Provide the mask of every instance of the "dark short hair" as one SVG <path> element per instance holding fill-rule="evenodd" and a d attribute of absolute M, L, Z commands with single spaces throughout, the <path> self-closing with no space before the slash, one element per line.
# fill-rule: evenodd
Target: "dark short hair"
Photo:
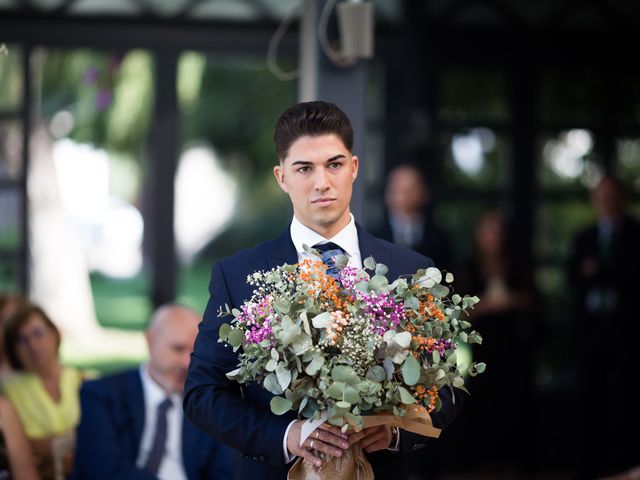
<path fill-rule="evenodd" d="M 299 103 L 289 108 L 281 115 L 276 123 L 273 136 L 276 154 L 279 161 L 283 162 L 287 155 L 292 144 L 302 136 L 316 136 L 334 134 L 339 137 L 347 149 L 351 152 L 353 147 L 353 131 L 351 123 L 346 114 L 333 103 L 321 101 L 313 101 Z"/>
<path fill-rule="evenodd" d="M 5 326 L 4 347 L 9 365 L 15 370 L 24 370 L 24 366 L 21 361 L 17 353 L 18 339 L 21 328 L 35 315 L 41 317 L 45 323 L 54 333 L 57 339 L 57 345 L 59 349 L 61 338 L 61 333 L 43 309 L 38 306 L 31 303 L 26 303 L 6 319 Z"/>

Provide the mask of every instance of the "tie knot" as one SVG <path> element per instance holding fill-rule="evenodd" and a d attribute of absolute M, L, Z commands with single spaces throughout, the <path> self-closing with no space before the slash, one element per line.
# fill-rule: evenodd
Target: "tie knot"
<path fill-rule="evenodd" d="M 313 245 L 313 248 L 321 252 L 323 255 L 330 252 L 334 255 L 345 253 L 345 252 L 341 247 L 336 244 L 332 242 L 328 242 L 326 243 L 320 243 Z"/>
<path fill-rule="evenodd" d="M 158 405 L 158 412 L 161 413 L 166 413 L 173 405 L 171 399 L 167 397 Z"/>

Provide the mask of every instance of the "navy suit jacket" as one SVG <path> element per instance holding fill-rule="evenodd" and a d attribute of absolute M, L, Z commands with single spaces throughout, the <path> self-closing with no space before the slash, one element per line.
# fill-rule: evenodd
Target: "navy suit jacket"
<path fill-rule="evenodd" d="M 77 431 L 77 444 L 72 479 L 77 480 L 156 480 L 157 477 L 135 466 L 144 425 L 145 411 L 142 382 L 139 371 L 135 369 L 96 380 L 85 382 L 80 392 L 81 406 L 81 418 Z M 198 429 L 185 417 L 183 421 L 182 438 L 182 452 L 184 467 L 189 480 L 220 479 L 225 480 L 234 478 L 236 452 L 228 447 L 219 443 Z"/>
<path fill-rule="evenodd" d="M 247 275 L 257 270 L 267 270 L 285 263 L 292 264 L 299 262 L 288 228 L 280 237 L 236 254 L 221 261 L 214 266 L 209 288 L 210 298 L 197 336 L 186 382 L 184 404 L 186 414 L 198 427 L 241 452 L 237 475 L 241 479 L 285 479 L 290 465 L 285 465 L 283 455 L 283 439 L 289 423 L 296 418 L 293 411 L 279 417 L 271 413 L 269 403 L 273 395 L 257 383 L 242 386 L 226 377 L 226 373 L 238 367 L 238 356 L 231 349 L 218 341 L 218 330 L 222 323 L 229 322 L 229 318 L 218 317 L 219 310 L 227 305 L 231 308 L 239 307 L 252 296 L 253 286 L 246 283 Z M 388 278 L 392 280 L 403 274 L 412 274 L 418 269 L 434 265 L 431 260 L 410 250 L 374 237 L 358 226 L 360 250 L 363 260 L 369 256 L 389 267 Z M 398 469 L 401 463 L 396 453 L 385 451 L 369 455 L 377 478 L 403 478 Z M 447 426 L 457 414 L 458 400 L 454 406 L 447 388 L 442 390 L 443 409 L 433 417 L 435 426 Z M 406 451 L 424 446 L 427 442 L 425 438 L 403 431 L 401 450 Z"/>

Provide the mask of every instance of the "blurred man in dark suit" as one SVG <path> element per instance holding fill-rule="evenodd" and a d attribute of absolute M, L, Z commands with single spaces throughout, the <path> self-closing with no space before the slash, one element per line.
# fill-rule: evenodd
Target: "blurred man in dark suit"
<path fill-rule="evenodd" d="M 584 433 L 579 436 L 585 440 L 585 474 L 591 478 L 616 472 L 637 465 L 637 446 L 625 439 L 635 436 L 640 425 L 640 418 L 634 394 L 637 372 L 636 344 L 638 336 L 637 288 L 640 271 L 640 223 L 626 213 L 626 195 L 620 182 L 612 176 L 605 176 L 592 191 L 592 201 L 598 215 L 597 221 L 579 233 L 574 240 L 569 261 L 569 279 L 574 295 L 576 319 L 576 341 L 578 346 L 580 377 L 579 401 L 583 403 Z"/>
<path fill-rule="evenodd" d="M 233 479 L 235 452 L 199 430 L 183 415 L 182 400 L 185 379 L 200 317 L 196 311 L 180 305 L 167 305 L 158 309 L 153 316 L 146 334 L 149 350 L 150 361 L 133 370 L 85 383 L 81 391 L 81 419 L 77 432 L 77 447 L 73 478 L 79 480 L 119 479 L 144 480 L 182 480 Z"/>
<path fill-rule="evenodd" d="M 451 271 L 453 267 L 448 236 L 433 220 L 427 209 L 431 199 L 431 192 L 422 173 L 417 166 L 409 164 L 401 164 L 390 171 L 387 177 L 385 196 L 387 215 L 383 225 L 375 234 L 398 245 L 404 246 L 431 258 L 439 268 Z"/>

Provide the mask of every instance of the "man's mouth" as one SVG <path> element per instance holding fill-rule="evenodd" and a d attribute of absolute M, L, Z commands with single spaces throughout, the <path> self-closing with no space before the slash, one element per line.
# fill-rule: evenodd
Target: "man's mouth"
<path fill-rule="evenodd" d="M 335 198 L 327 197 L 324 197 L 313 200 L 312 202 L 314 205 L 323 206 L 329 205 L 335 201 Z"/>

